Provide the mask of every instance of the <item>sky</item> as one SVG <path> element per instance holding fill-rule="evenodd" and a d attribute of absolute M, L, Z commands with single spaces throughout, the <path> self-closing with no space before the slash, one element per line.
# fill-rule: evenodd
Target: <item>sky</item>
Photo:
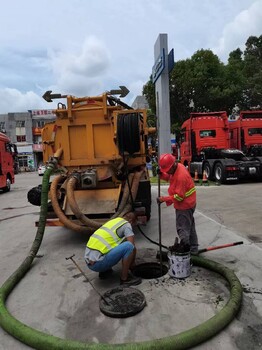
<path fill-rule="evenodd" d="M 48 103 L 41 97 L 47 89 L 54 93 L 69 94 L 79 97 L 86 96 L 95 96 L 123 85 L 131 91 L 122 101 L 131 105 L 137 95 L 142 95 L 143 86 L 149 79 L 154 63 L 154 46 L 159 34 L 167 34 L 168 42 L 168 50 L 174 49 L 174 61 L 190 58 L 199 49 L 211 49 L 223 62 L 227 62 L 228 54 L 237 48 L 244 49 L 246 41 L 250 35 L 258 36 L 262 35 L 262 0 L 116 0 L 112 1 L 84 0 L 13 0 L 5 1 L 1 0 L 0 21 L 0 114 L 12 112 L 23 112 L 34 109 L 46 109 L 55 108 L 58 100 L 53 103 Z"/>

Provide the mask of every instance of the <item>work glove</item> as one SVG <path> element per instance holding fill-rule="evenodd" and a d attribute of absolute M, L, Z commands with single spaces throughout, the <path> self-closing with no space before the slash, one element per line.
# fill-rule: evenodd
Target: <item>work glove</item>
<path fill-rule="evenodd" d="M 164 202 L 163 197 L 157 197 L 156 200 L 158 204 L 162 204 Z"/>
<path fill-rule="evenodd" d="M 170 196 L 161 196 L 156 198 L 158 204 L 160 204 L 164 202 L 166 202 L 167 207 L 168 206 L 172 205 L 173 201 L 172 198 L 174 197 Z"/>

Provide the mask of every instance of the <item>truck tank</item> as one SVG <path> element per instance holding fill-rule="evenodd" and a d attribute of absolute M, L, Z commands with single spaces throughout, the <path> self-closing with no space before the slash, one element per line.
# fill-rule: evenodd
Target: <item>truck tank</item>
<path fill-rule="evenodd" d="M 46 164 L 56 153 L 61 154 L 55 176 L 50 184 L 49 195 L 50 199 L 47 225 L 63 225 L 75 231 L 86 232 L 92 232 L 109 219 L 124 215 L 129 212 L 135 212 L 139 223 L 144 223 L 150 218 L 151 206 L 151 192 L 150 181 L 146 165 L 149 156 L 147 142 L 148 134 L 156 132 L 154 128 L 147 127 L 147 117 L 146 110 L 140 109 L 134 110 L 119 99 L 109 93 L 103 93 L 102 95 L 93 97 L 81 97 L 54 95 L 66 99 L 66 104 L 59 102 L 55 111 L 56 120 L 45 125 L 42 131 L 43 159 Z M 31 204 L 40 205 L 41 185 L 28 191 L 28 199 Z"/>

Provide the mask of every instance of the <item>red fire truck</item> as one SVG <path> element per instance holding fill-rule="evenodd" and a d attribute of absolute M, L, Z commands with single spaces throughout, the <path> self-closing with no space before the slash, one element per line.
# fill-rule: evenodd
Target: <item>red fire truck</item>
<path fill-rule="evenodd" d="M 181 161 L 189 170 L 192 175 L 197 171 L 200 176 L 205 171 L 208 179 L 223 183 L 230 181 L 237 181 L 244 178 L 262 178 L 262 163 L 259 158 L 247 157 L 242 151 L 237 148 L 230 148 L 230 131 L 228 117 L 226 112 L 220 112 L 196 113 L 191 113 L 190 118 L 183 123 L 181 130 L 180 153 Z"/>
<path fill-rule="evenodd" d="M 14 173 L 14 159 L 16 155 L 17 151 L 16 150 L 16 146 L 10 142 L 10 139 L 4 134 L 0 132 L 0 190 L 6 192 L 10 191 L 11 187 L 11 184 L 13 184 L 15 180 Z"/>
<path fill-rule="evenodd" d="M 247 156 L 252 157 L 258 157 L 259 160 L 262 161 L 262 153 L 262 110 L 253 110 L 251 111 L 241 111 L 238 119 L 229 122 L 230 134 L 230 147 L 239 149 L 243 151 Z"/>

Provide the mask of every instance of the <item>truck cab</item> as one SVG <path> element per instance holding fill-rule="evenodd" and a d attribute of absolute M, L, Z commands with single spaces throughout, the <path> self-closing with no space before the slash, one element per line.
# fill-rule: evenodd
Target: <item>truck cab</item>
<path fill-rule="evenodd" d="M 254 177 L 261 177 L 261 161 L 249 159 L 239 148 L 230 148 L 230 129 L 227 114 L 224 110 L 220 112 L 191 113 L 190 118 L 183 123 L 181 131 L 181 147 L 180 149 L 181 161 L 188 169 L 192 176 L 196 171 L 201 176 L 205 172 L 208 179 L 220 182 L 237 181 L 241 178 Z"/>
<path fill-rule="evenodd" d="M 191 113 L 190 118 L 183 123 L 181 133 L 181 146 L 180 150 L 181 158 L 181 162 L 188 167 L 191 162 L 202 162 L 205 151 L 209 152 L 221 149 L 229 148 L 229 143 L 228 124 L 226 112 L 213 112 L 209 113 Z M 200 167 L 198 172 L 202 173 Z"/>
<path fill-rule="evenodd" d="M 229 123 L 230 131 L 230 146 L 237 148 L 241 150 L 249 157 L 262 157 L 262 110 L 254 110 L 252 111 L 241 111 L 238 119 Z"/>
<path fill-rule="evenodd" d="M 1 133 L 0 134 L 0 190 L 6 192 L 10 191 L 11 187 L 11 184 L 13 184 L 15 180 L 14 173 L 14 156 L 13 158 L 14 150 L 13 146 L 10 141 L 10 140 L 5 134 Z"/>

